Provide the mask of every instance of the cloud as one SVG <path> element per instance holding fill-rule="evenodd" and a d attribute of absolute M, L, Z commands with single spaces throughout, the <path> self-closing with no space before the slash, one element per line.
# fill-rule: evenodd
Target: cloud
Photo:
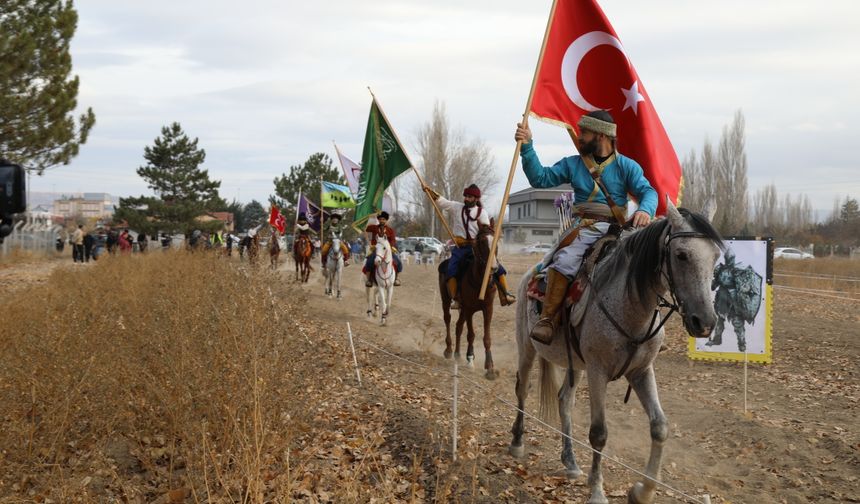
<path fill-rule="evenodd" d="M 74 71 L 81 78 L 80 106 L 93 106 L 98 121 L 90 140 L 70 166 L 51 171 L 33 184 L 49 191 L 53 185 L 122 194 L 146 192 L 146 186 L 133 172 L 162 126 L 177 120 L 207 151 L 206 169 L 222 180 L 222 194 L 264 201 L 272 189 L 271 179 L 320 150 L 333 155 L 332 139 L 350 156 L 359 160 L 370 100 L 366 86 L 371 85 L 406 145 L 412 147 L 416 130 L 429 119 L 435 99 L 445 101 L 452 124 L 488 142 L 500 180 L 505 180 L 513 151 L 512 131 L 523 111 L 551 0 L 524 3 L 511 0 L 439 0 L 424 2 L 330 0 L 316 3 L 250 0 L 241 4 L 221 0 L 118 2 L 112 0 L 78 2 L 79 28 L 72 44 Z M 860 103 L 853 97 L 860 85 L 860 36 L 855 26 L 860 4 L 846 0 L 815 3 L 733 0 L 715 3 L 686 3 L 673 0 L 606 0 L 601 2 L 680 154 L 700 148 L 706 136 L 715 142 L 738 108 L 746 117 L 751 189 L 774 180 L 779 191 L 802 191 L 812 166 L 821 174 L 809 189 L 815 207 L 830 208 L 831 192 L 860 194 L 860 184 L 849 176 L 856 164 L 847 148 L 858 134 L 851 118 L 860 115 Z M 542 159 L 548 165 L 573 151 L 563 131 L 544 125 L 534 126 Z M 527 186 L 525 178 L 517 173 L 514 190 Z"/>

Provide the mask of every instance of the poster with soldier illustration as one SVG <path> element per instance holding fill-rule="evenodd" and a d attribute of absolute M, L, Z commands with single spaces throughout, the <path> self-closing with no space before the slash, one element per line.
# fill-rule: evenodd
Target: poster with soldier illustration
<path fill-rule="evenodd" d="M 742 361 L 768 363 L 772 361 L 771 339 L 772 327 L 772 238 L 732 238 L 725 240 L 726 249 L 717 262 L 710 285 L 717 321 L 710 338 L 689 338 L 688 357 L 695 359 Z"/>

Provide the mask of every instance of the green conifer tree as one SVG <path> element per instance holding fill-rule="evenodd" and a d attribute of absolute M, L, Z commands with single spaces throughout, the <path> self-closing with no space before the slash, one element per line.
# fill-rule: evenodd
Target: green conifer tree
<path fill-rule="evenodd" d="M 75 120 L 73 114 L 77 106 L 79 78 L 70 76 L 72 65 L 69 45 L 77 26 L 77 14 L 71 0 L 3 0 L 0 9 L 0 156 L 38 173 L 54 165 L 68 164 L 79 152 L 80 145 L 84 144 L 95 121 L 95 114 L 89 109 Z"/>
<path fill-rule="evenodd" d="M 198 221 L 199 216 L 227 205 L 217 194 L 221 182 L 210 178 L 208 172 L 199 167 L 205 160 L 205 151 L 198 147 L 198 139 L 190 140 L 177 122 L 162 128 L 162 136 L 154 140 L 154 145 L 145 147 L 144 156 L 148 164 L 138 168 L 137 172 L 155 193 L 155 197 L 121 198 L 115 219 L 126 219 L 130 225 L 140 229 L 188 233 L 195 228 L 206 229 L 219 227 L 217 223 L 204 224 Z"/>

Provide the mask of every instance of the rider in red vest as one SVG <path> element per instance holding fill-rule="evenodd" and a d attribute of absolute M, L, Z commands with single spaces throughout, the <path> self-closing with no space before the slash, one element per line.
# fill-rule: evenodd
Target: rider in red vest
<path fill-rule="evenodd" d="M 377 237 L 382 235 L 386 236 L 391 247 L 396 274 L 395 279 L 394 286 L 401 286 L 399 276 L 402 270 L 402 265 L 399 257 L 396 252 L 396 234 L 393 228 L 387 225 L 389 217 L 388 212 L 382 211 L 376 217 L 378 224 L 369 224 L 365 230 L 368 234 L 368 239 L 372 248 L 377 244 Z M 374 269 L 375 250 L 372 250 L 368 255 L 362 270 L 366 277 L 366 286 L 371 288 L 373 279 Z"/>

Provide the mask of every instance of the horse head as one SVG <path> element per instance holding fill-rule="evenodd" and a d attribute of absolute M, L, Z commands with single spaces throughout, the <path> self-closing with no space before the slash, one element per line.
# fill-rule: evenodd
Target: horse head
<path fill-rule="evenodd" d="M 341 247 L 341 242 L 340 233 L 333 233 L 331 241 L 331 247 L 329 250 L 328 256 L 336 260 L 340 258 L 343 253 Z"/>
<path fill-rule="evenodd" d="M 488 262 L 494 234 L 493 227 L 489 226 L 480 226 L 474 244 L 472 245 L 475 262 L 482 272 Z"/>
<path fill-rule="evenodd" d="M 683 208 L 678 209 L 669 201 L 667 207 L 667 218 L 656 220 L 646 227 L 625 238 L 614 254 L 614 260 L 603 262 L 597 275 L 597 282 L 612 275 L 614 271 L 626 271 L 626 283 L 628 295 L 633 303 L 642 302 L 654 296 L 668 293 L 677 307 L 687 331 L 693 337 L 708 337 L 717 320 L 711 297 L 710 286 L 716 262 L 724 245 L 719 233 L 712 226 L 706 217 Z"/>
<path fill-rule="evenodd" d="M 377 242 L 375 248 L 376 256 L 374 260 L 374 264 L 378 265 L 382 263 L 386 264 L 392 262 L 391 249 L 387 236 L 383 234 L 377 237 Z"/>

